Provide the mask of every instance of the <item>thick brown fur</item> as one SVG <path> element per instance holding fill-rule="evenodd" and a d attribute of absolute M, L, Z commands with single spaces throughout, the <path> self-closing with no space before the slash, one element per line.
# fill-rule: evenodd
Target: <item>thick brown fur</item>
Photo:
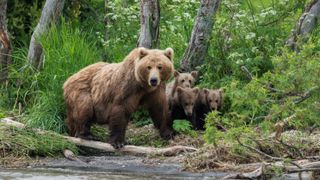
<path fill-rule="evenodd" d="M 172 98 L 174 95 L 176 91 L 176 88 L 179 86 L 183 88 L 187 88 L 186 87 L 190 88 L 194 87 L 195 82 L 198 76 L 198 71 L 193 71 L 190 73 L 180 73 L 177 71 L 175 71 L 174 74 L 174 80 L 168 83 L 166 87 L 166 91 L 167 99 Z"/>
<path fill-rule="evenodd" d="M 223 90 L 221 89 L 211 90 L 213 89 L 201 89 L 199 93 L 194 108 L 193 123 L 194 121 L 196 125 L 195 128 L 200 130 L 204 130 L 205 118 L 206 116 L 209 112 L 217 110 L 217 111 L 221 110 L 221 109 L 223 105 Z"/>
<path fill-rule="evenodd" d="M 161 136 L 167 139 L 172 138 L 173 134 L 167 123 L 168 105 L 165 93 L 165 83 L 172 75 L 174 70 L 172 62 L 173 60 L 173 51 L 170 47 L 165 50 L 150 50 L 143 48 L 135 48 L 121 63 L 107 64 L 102 65 L 98 63 L 87 67 L 70 77 L 64 84 L 64 96 L 67 107 L 67 123 L 69 128 L 70 134 L 78 137 L 87 138 L 90 136 L 90 128 L 92 123 L 104 124 L 108 123 L 110 131 L 110 142 L 115 148 L 119 148 L 124 145 L 126 128 L 131 114 L 137 110 L 139 106 L 143 106 L 148 109 L 155 126 L 160 129 Z"/>
<path fill-rule="evenodd" d="M 198 96 L 199 90 L 198 88 L 188 88 L 190 87 L 183 88 L 179 86 L 178 86 L 174 95 L 173 98 L 170 98 L 169 105 L 170 120 L 170 124 L 172 124 L 173 120 L 178 119 L 184 119 L 189 120 L 194 126 L 195 124 L 192 118 L 193 117 L 194 107 L 196 101 Z"/>

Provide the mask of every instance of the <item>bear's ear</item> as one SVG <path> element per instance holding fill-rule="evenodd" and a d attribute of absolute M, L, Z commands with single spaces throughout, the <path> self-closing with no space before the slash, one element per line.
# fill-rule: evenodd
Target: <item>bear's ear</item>
<path fill-rule="evenodd" d="M 194 94 L 198 94 L 199 93 L 199 89 L 197 88 L 193 88 L 193 92 Z"/>
<path fill-rule="evenodd" d="M 209 89 L 205 88 L 204 91 L 204 92 L 207 96 L 209 93 Z"/>
<path fill-rule="evenodd" d="M 148 53 L 147 49 L 142 47 L 140 47 L 139 50 L 139 59 L 141 59 L 147 55 Z"/>
<path fill-rule="evenodd" d="M 164 53 L 166 57 L 167 56 L 170 60 L 171 61 L 173 61 L 173 57 L 174 53 L 172 48 L 166 48 Z"/>
<path fill-rule="evenodd" d="M 175 78 L 179 76 L 180 74 L 176 69 L 174 72 L 174 76 Z"/>
<path fill-rule="evenodd" d="M 194 78 L 196 79 L 198 76 L 198 71 L 192 71 L 191 74 L 193 77 Z"/>

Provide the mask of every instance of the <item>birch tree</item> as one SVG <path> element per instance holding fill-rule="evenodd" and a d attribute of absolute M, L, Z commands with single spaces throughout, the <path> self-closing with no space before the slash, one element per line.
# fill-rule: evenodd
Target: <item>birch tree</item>
<path fill-rule="evenodd" d="M 141 47 L 151 48 L 155 48 L 159 46 L 159 33 L 160 13 L 160 5 L 159 0 L 141 0 L 140 2 L 141 10 L 140 21 L 141 27 L 140 34 L 138 42 L 138 46 Z"/>
<path fill-rule="evenodd" d="M 214 22 L 214 16 L 218 9 L 220 4 L 221 0 L 201 0 L 200 5 L 194 24 L 190 40 L 188 46 L 180 63 L 180 68 L 184 71 L 189 71 L 193 70 L 198 66 L 202 64 L 204 60 L 207 55 L 209 44 L 209 42 L 213 28 Z"/>
<path fill-rule="evenodd" d="M 52 24 L 56 24 L 60 17 L 61 13 L 63 9 L 65 0 L 46 0 L 40 19 L 32 35 L 29 47 L 28 56 L 29 61 L 30 61 L 33 66 L 39 69 L 41 66 L 43 62 L 43 49 L 41 45 L 38 41 L 39 36 L 40 37 L 47 32 Z"/>

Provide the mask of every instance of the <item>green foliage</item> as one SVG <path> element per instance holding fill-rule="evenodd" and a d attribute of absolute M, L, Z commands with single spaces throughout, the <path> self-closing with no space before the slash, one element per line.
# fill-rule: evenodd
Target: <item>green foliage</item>
<path fill-rule="evenodd" d="M 68 24 L 62 23 L 59 28 L 53 27 L 48 34 L 42 37 L 40 41 L 44 49 L 44 55 L 45 57 L 43 66 L 40 74 L 38 75 L 37 80 L 38 86 L 42 93 L 37 94 L 37 98 L 35 99 L 35 103 L 28 111 L 29 114 L 26 116 L 26 120 L 29 125 L 33 127 L 40 127 L 58 132 L 62 132 L 64 129 L 64 121 L 63 121 L 65 109 L 62 95 L 63 93 L 62 86 L 65 80 L 71 75 L 78 71 L 82 68 L 99 60 L 98 55 L 93 42 L 89 43 L 86 39 L 86 33 L 82 32 L 78 29 L 74 27 L 70 27 Z"/>
<path fill-rule="evenodd" d="M 73 144 L 64 139 L 61 135 L 54 133 L 48 132 L 39 134 L 39 133 L 29 128 L 19 129 L 20 128 L 11 127 L 1 124 L 0 127 L 0 141 L 1 155 L 6 155 L 11 154 L 17 157 L 22 156 L 51 156 L 58 155 L 62 154 L 63 150 L 68 149 L 76 153 L 77 153 L 77 147 Z"/>
<path fill-rule="evenodd" d="M 219 13 L 217 14 L 209 50 L 209 56 L 201 69 L 202 75 L 201 79 L 203 86 L 214 87 L 224 86 L 234 80 L 247 81 L 246 75 L 240 69 L 241 66 L 246 66 L 252 74 L 259 77 L 264 73 L 273 68 L 271 58 L 278 53 L 288 35 L 289 36 L 294 25 L 304 7 L 304 0 L 294 1 L 295 0 L 281 1 L 273 1 L 269 0 L 261 1 L 246 0 L 244 1 L 230 0 L 222 1 Z"/>
<path fill-rule="evenodd" d="M 272 60 L 275 65 L 275 69 L 266 73 L 259 78 L 255 76 L 248 84 L 244 84 L 234 79 L 226 88 L 226 96 L 230 99 L 231 103 L 230 109 L 222 117 L 215 113 L 211 113 L 207 116 L 206 123 L 207 128 L 205 136 L 207 142 L 214 144 L 217 134 L 215 127 L 218 122 L 224 125 L 228 130 L 228 132 L 238 128 L 247 126 L 253 128 L 258 125 L 264 133 L 270 132 L 276 122 L 284 119 L 294 114 L 297 116 L 290 122 L 290 127 L 304 129 L 310 126 L 315 125 L 319 126 L 319 116 L 320 92 L 319 88 L 320 80 L 317 78 L 320 73 L 320 65 L 318 60 L 320 55 L 316 49 L 320 46 L 314 42 L 316 40 L 311 38 L 301 49 L 299 53 L 294 52 L 284 48 L 281 55 L 274 56 Z M 310 97 L 305 95 L 309 93 Z M 274 88 L 271 91 L 270 87 Z"/>
<path fill-rule="evenodd" d="M 148 111 L 145 110 L 141 108 L 139 110 L 132 114 L 132 118 L 134 123 L 136 126 L 141 127 L 152 123 L 152 120 L 149 115 Z"/>
<path fill-rule="evenodd" d="M 191 135 L 191 136 L 195 136 L 197 135 L 195 131 L 191 129 L 193 128 L 191 123 L 189 121 L 185 120 L 174 120 L 173 123 L 173 129 L 179 133 Z"/>
<path fill-rule="evenodd" d="M 43 0 L 35 0 L 30 3 L 30 1 L 26 0 L 9 0 L 8 2 L 7 9 L 8 29 L 11 35 L 11 41 L 12 39 L 14 45 L 20 47 L 24 47 L 28 46 L 29 41 L 34 28 L 35 28 L 37 24 L 40 17 L 42 8 L 45 1 Z"/>

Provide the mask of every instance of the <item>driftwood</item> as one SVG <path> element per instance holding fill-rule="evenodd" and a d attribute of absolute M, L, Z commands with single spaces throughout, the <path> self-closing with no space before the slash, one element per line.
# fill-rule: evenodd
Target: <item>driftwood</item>
<path fill-rule="evenodd" d="M 104 151 L 105 152 L 118 152 L 127 154 L 138 155 L 156 155 L 173 156 L 183 152 L 192 152 L 197 150 L 196 148 L 184 146 L 175 146 L 164 148 L 143 147 L 141 146 L 127 145 L 120 149 L 115 149 L 111 144 L 97 141 L 85 140 L 84 139 L 67 136 L 61 136 L 70 142 L 71 142 L 79 146 L 87 147 L 95 149 Z M 0 122 L 8 125 L 13 126 L 20 128 L 22 128 L 26 127 L 25 125 L 19 122 L 15 121 L 10 118 L 2 118 L 4 119 L 0 119 Z M 45 131 L 38 129 L 35 130 L 41 133 L 46 133 Z"/>
<path fill-rule="evenodd" d="M 298 162 L 293 162 L 293 163 L 298 165 L 299 166 L 287 166 L 282 162 L 263 163 L 259 163 L 249 164 L 240 165 L 240 167 L 243 166 L 247 167 L 250 166 L 256 166 L 256 169 L 252 171 L 247 173 L 243 173 L 241 172 L 228 175 L 223 178 L 224 179 L 256 179 L 264 176 L 266 172 L 270 170 L 275 167 L 284 170 L 282 171 L 289 174 L 294 173 L 298 173 L 310 171 L 320 171 L 320 161 L 316 161 L 318 162 L 310 162 L 303 164 L 299 165 Z"/>

